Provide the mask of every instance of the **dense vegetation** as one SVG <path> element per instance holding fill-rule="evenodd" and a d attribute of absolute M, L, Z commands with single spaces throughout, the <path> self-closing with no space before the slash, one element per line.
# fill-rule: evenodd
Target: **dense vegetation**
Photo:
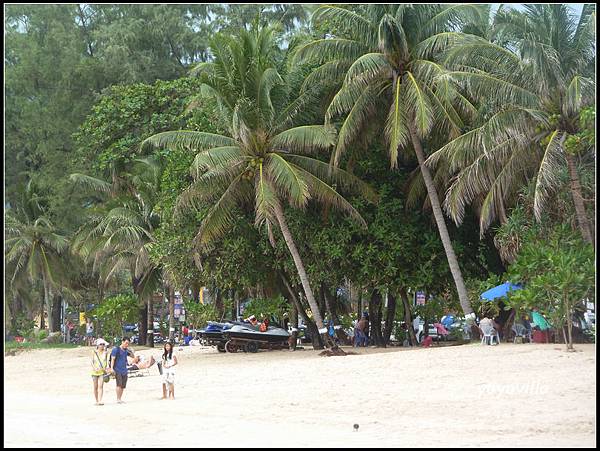
<path fill-rule="evenodd" d="M 157 293 L 170 300 L 171 324 L 175 290 L 183 293 L 190 318 L 200 322 L 229 315 L 238 301 L 252 297 L 251 309 L 299 314 L 313 331 L 324 328 L 328 320 L 344 324 L 367 308 L 371 314 L 373 342 L 386 346 L 396 319 L 410 322 L 415 311 L 410 297 L 420 290 L 433 297 L 437 312 L 418 312 L 433 319 L 450 310 L 467 315 L 479 310 L 479 290 L 509 279 L 527 285 L 509 304 L 519 309 L 539 307 L 571 341 L 571 321 L 585 298 L 594 302 L 595 190 L 595 6 L 587 3 L 579 16 L 566 5 L 525 5 L 521 10 L 485 5 L 170 5 L 9 5 L 5 17 L 5 193 L 5 325 L 11 335 L 23 335 L 37 315 L 50 331 L 58 331 L 62 302 L 105 318 L 105 331 L 116 336 L 124 321 L 137 320 L 143 342 L 157 311 L 152 301 Z M 208 287 L 215 302 L 210 308 L 198 305 L 200 287 Z M 314 345 L 336 346 L 325 332 Z"/>

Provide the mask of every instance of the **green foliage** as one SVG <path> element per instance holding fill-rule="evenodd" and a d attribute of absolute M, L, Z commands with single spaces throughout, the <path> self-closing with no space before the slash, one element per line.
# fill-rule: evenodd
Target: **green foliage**
<path fill-rule="evenodd" d="M 152 84 L 115 85 L 105 92 L 74 137 L 78 146 L 79 161 L 93 161 L 98 169 L 103 171 L 110 167 L 125 165 L 142 155 L 139 145 L 142 140 L 153 134 L 168 130 L 184 128 L 192 115 L 185 110 L 200 87 L 199 80 L 192 78 L 182 78 L 174 81 L 159 80 Z"/>
<path fill-rule="evenodd" d="M 21 336 L 26 338 L 30 338 L 33 334 L 34 331 L 35 321 L 28 319 L 24 313 L 18 313 L 14 319 L 12 324 L 11 335 L 17 336 Z"/>
<path fill-rule="evenodd" d="M 433 318 L 459 306 L 444 252 L 429 211 L 411 211 L 405 190 L 408 181 L 420 181 L 405 125 L 412 124 L 423 138 L 426 153 L 461 135 L 433 164 L 438 192 L 448 192 L 444 207 L 461 226 L 449 230 L 476 312 L 482 305 L 478 294 L 501 282 L 491 235 L 506 265 L 520 257 L 519 274 L 539 270 L 534 279 L 548 288 L 554 281 L 575 297 L 583 290 L 553 263 L 546 281 L 539 261 L 549 258 L 568 265 L 578 259 L 548 240 L 556 223 L 576 225 L 564 155 L 576 155 L 584 202 L 595 200 L 593 63 L 596 55 L 590 48 L 592 5 L 586 5 L 580 24 L 573 23 L 563 4 L 490 17 L 490 8 L 438 5 L 340 5 L 317 7 L 298 5 L 72 5 L 9 5 L 6 10 L 6 139 L 7 269 L 5 298 L 12 321 L 11 331 L 31 329 L 22 324 L 38 310 L 44 286 L 62 290 L 70 305 L 88 304 L 96 295 L 99 277 L 113 294 L 131 285 L 142 300 L 164 282 L 178 288 L 201 285 L 240 292 L 259 285 L 272 300 L 280 293 L 278 271 L 284 271 L 296 289 L 301 283 L 274 216 L 275 199 L 283 205 L 286 218 L 313 286 L 330 294 L 347 281 L 359 286 L 394 291 L 403 287 L 433 292 L 439 311 L 421 312 Z M 207 132 L 173 145 L 141 148 L 140 143 L 153 134 L 182 129 Z M 374 186 L 380 195 L 379 205 L 339 192 L 371 193 L 355 179 L 328 166 L 332 150 L 335 162 Z M 218 317 L 214 306 L 189 305 L 188 319 L 199 324 Z M 508 209 L 508 221 L 489 235 L 478 237 L 500 211 L 500 199 Z M 75 172 L 89 175 L 78 177 L 96 192 L 80 189 L 65 177 Z M 466 25 L 480 40 L 443 32 Z M 199 246 L 198 237 L 211 228 L 220 239 Z M 76 236 L 73 255 L 66 253 L 66 241 L 75 230 L 86 233 Z M 182 78 L 192 65 L 211 59 L 195 68 L 196 76 Z M 138 159 L 146 157 L 153 161 L 140 172 Z M 315 11 L 311 30 L 306 29 L 307 12 Z M 533 257 L 530 240 L 544 243 Z M 532 28 L 525 34 L 521 28 L 525 17 Z M 222 139 L 237 143 L 223 149 Z M 531 301 L 513 301 L 526 309 Z M 224 196 L 226 187 L 232 187 L 233 196 Z M 552 193 L 556 202 L 542 204 Z M 335 210 L 340 206 L 354 221 Z M 462 133 L 482 125 L 478 133 Z M 476 225 L 473 211 L 482 217 Z"/>
<path fill-rule="evenodd" d="M 479 307 L 477 311 L 478 311 L 480 317 L 496 318 L 500 313 L 499 301 L 493 300 L 495 301 L 483 301 Z"/>
<path fill-rule="evenodd" d="M 289 304 L 283 297 L 279 296 L 274 298 L 256 298 L 251 300 L 246 306 L 243 316 L 248 317 L 254 314 L 259 321 L 260 321 L 264 318 L 274 317 L 280 323 L 283 318 L 284 312 L 289 314 L 290 310 Z"/>
<path fill-rule="evenodd" d="M 205 304 L 199 303 L 193 300 L 184 300 L 184 305 L 187 323 L 197 328 L 205 327 L 209 321 L 219 321 L 220 319 L 215 304 Z"/>
<path fill-rule="evenodd" d="M 511 295 L 508 302 L 509 306 L 529 309 L 536 308 L 549 319 L 553 326 L 560 329 L 571 320 L 576 309 L 586 298 L 593 299 L 595 286 L 594 249 L 566 226 L 559 226 L 543 239 L 532 234 L 522 248 L 514 264 L 510 266 L 508 274 L 513 283 L 522 283 L 524 288 Z"/>
<path fill-rule="evenodd" d="M 595 343 L 595 339 L 596 335 L 595 332 L 595 324 L 588 329 L 584 330 L 584 334 L 587 336 L 591 343 Z"/>
<path fill-rule="evenodd" d="M 564 146 L 565 146 L 565 151 L 573 155 L 580 155 L 587 151 L 595 145 L 595 107 L 590 106 L 582 109 L 579 115 L 579 121 L 580 131 L 575 134 L 571 134 L 566 138 Z"/>
<path fill-rule="evenodd" d="M 136 296 L 132 294 L 119 294 L 105 299 L 95 308 L 90 313 L 90 315 L 97 318 L 100 324 L 101 329 L 105 339 L 110 343 L 117 339 L 123 335 L 123 327 L 125 323 L 130 323 L 135 322 L 138 314 L 138 305 Z"/>
<path fill-rule="evenodd" d="M 427 299 L 426 303 L 423 305 L 417 305 L 415 308 L 415 316 L 419 316 L 430 324 L 434 322 L 439 321 L 445 313 L 448 307 L 442 297 L 436 296 L 431 299 Z"/>
<path fill-rule="evenodd" d="M 339 322 L 344 330 L 352 330 L 353 328 L 354 322 L 357 318 L 357 314 L 353 312 L 345 315 L 341 315 L 337 318 L 339 318 Z"/>

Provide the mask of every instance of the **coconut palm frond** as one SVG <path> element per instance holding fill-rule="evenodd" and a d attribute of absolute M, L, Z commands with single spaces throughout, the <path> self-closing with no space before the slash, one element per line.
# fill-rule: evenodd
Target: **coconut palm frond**
<path fill-rule="evenodd" d="M 393 102 L 390 107 L 386 121 L 385 128 L 385 135 L 389 145 L 389 155 L 392 168 L 397 167 L 398 149 L 405 146 L 409 142 L 408 116 L 404 102 L 404 98 L 401 94 L 401 77 L 396 78 L 396 85 L 392 88 L 394 89 L 393 96 L 394 94 Z"/>
<path fill-rule="evenodd" d="M 344 29 L 349 31 L 350 35 L 358 39 L 376 34 L 376 30 L 371 22 L 355 12 L 335 5 L 325 5 L 316 9 L 311 18 L 311 22 L 316 26 L 325 22 L 332 22 L 344 27 Z"/>
<path fill-rule="evenodd" d="M 143 150 L 151 150 L 155 148 L 167 148 L 182 149 L 194 151 L 198 151 L 216 147 L 227 146 L 233 146 L 237 145 L 236 141 L 232 138 L 216 134 L 210 133 L 191 131 L 169 131 L 153 135 L 143 141 L 141 146 Z"/>
<path fill-rule="evenodd" d="M 335 59 L 354 59 L 359 57 L 368 49 L 360 42 L 350 39 L 330 38 L 332 39 L 319 39 L 308 43 L 298 48 L 294 58 L 297 61 L 305 63 L 322 64 Z"/>
<path fill-rule="evenodd" d="M 274 136 L 271 140 L 271 144 L 274 149 L 280 149 L 284 151 L 301 153 L 306 154 L 312 154 L 324 150 L 328 150 L 336 143 L 336 129 L 329 125 L 307 125 L 288 129 Z"/>
<path fill-rule="evenodd" d="M 414 119 L 417 132 L 421 138 L 426 137 L 433 125 L 433 115 L 431 101 L 411 72 L 407 72 L 406 84 L 406 103 L 407 107 Z"/>
<path fill-rule="evenodd" d="M 566 137 L 566 133 L 555 130 L 551 135 L 543 156 L 536 178 L 534 200 L 534 212 L 535 218 L 540 222 L 542 213 L 545 209 L 545 205 L 552 192 L 559 186 L 560 182 L 559 172 L 561 167 L 565 166 L 562 150 L 562 145 Z"/>
<path fill-rule="evenodd" d="M 342 125 L 339 132 L 336 146 L 331 158 L 331 161 L 334 166 L 339 166 L 342 157 L 350 145 L 359 135 L 369 117 L 371 117 L 377 104 L 377 93 L 379 89 L 379 85 L 371 85 L 366 88 L 352 107 L 349 113 L 343 121 Z"/>
<path fill-rule="evenodd" d="M 593 79 L 576 75 L 570 82 L 565 95 L 564 104 L 566 113 L 575 115 L 584 105 L 588 105 L 593 103 L 595 99 L 595 83 Z"/>
<path fill-rule="evenodd" d="M 329 205 L 336 209 L 350 215 L 348 216 L 364 227 L 366 227 L 366 223 L 358 211 L 342 196 L 332 187 L 308 172 L 298 168 L 303 174 L 310 187 L 310 192 L 314 198 L 324 205 Z"/>
<path fill-rule="evenodd" d="M 89 189 L 94 192 L 105 193 L 110 193 L 112 190 L 112 185 L 109 183 L 103 180 L 83 174 L 78 173 L 74 173 L 69 176 L 69 180 L 74 183 Z"/>
<path fill-rule="evenodd" d="M 267 178 L 273 181 L 274 186 L 280 188 L 279 190 L 284 192 L 293 206 L 299 208 L 305 207 L 310 197 L 310 193 L 308 187 L 301 174 L 287 161 L 280 155 L 276 153 L 270 153 L 264 168 Z"/>
<path fill-rule="evenodd" d="M 192 173 L 198 177 L 208 169 L 214 167 L 226 165 L 238 161 L 243 157 L 243 153 L 239 146 L 223 146 L 209 149 L 199 152 L 194 159 L 191 168 Z"/>

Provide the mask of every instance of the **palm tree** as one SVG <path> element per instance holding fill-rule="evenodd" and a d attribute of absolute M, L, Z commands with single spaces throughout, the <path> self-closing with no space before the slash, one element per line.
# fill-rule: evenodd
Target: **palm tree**
<path fill-rule="evenodd" d="M 338 192 L 336 187 L 355 188 L 370 199 L 375 199 L 373 191 L 357 178 L 339 169 L 331 170 L 328 164 L 314 157 L 329 150 L 335 144 L 335 129 L 324 125 L 310 125 L 310 107 L 314 98 L 310 92 L 295 97 L 292 85 L 299 80 L 301 74 L 289 68 L 288 55 L 283 55 L 277 46 L 277 35 L 275 27 L 261 27 L 249 31 L 241 30 L 238 38 L 217 35 L 211 42 L 211 51 L 215 57 L 214 61 L 200 64 L 194 72 L 203 80 L 201 95 L 217 99 L 223 117 L 228 126 L 228 136 L 195 131 L 174 131 L 157 134 L 144 141 L 143 146 L 154 148 L 166 148 L 181 147 L 197 153 L 191 171 L 195 182 L 180 196 L 178 207 L 210 205 L 201 222 L 195 241 L 201 247 L 218 238 L 232 225 L 236 217 L 236 206 L 253 205 L 256 226 L 266 226 L 270 239 L 274 239 L 273 226 L 280 230 L 293 259 L 315 321 L 329 347 L 335 348 L 334 344 L 329 340 L 300 255 L 287 224 L 284 207 L 304 208 L 312 200 L 337 207 L 364 224 L 360 214 Z"/>
<path fill-rule="evenodd" d="M 125 190 L 116 189 L 112 183 L 81 174 L 72 174 L 70 178 L 73 182 L 87 186 L 97 193 L 109 195 L 97 213 L 91 214 L 86 222 L 78 231 L 73 242 L 73 250 L 88 261 L 93 261 L 93 271 L 99 271 L 101 283 L 105 284 L 123 270 L 129 270 L 134 293 L 139 297 L 141 322 L 140 327 L 140 341 L 146 340 L 148 345 L 153 347 L 153 336 L 146 337 L 146 326 L 153 324 L 152 306 L 151 301 L 152 295 L 161 282 L 161 267 L 152 262 L 148 253 L 153 240 L 153 234 L 160 223 L 160 217 L 154 208 L 158 200 L 159 185 L 161 177 L 161 166 L 156 159 L 149 158 L 136 160 L 142 169 L 130 174 L 125 183 L 118 181 Z"/>
<path fill-rule="evenodd" d="M 12 269 L 11 283 L 16 288 L 27 277 L 32 284 L 41 278 L 44 291 L 44 304 L 48 313 L 48 324 L 50 331 L 57 330 L 57 325 L 53 322 L 50 290 L 54 287 L 60 287 L 62 283 L 61 279 L 64 271 L 63 259 L 68 248 L 69 242 L 44 214 L 44 209 L 39 200 L 39 195 L 31 179 L 27 184 L 23 194 L 21 204 L 7 212 L 5 227 L 6 238 L 5 245 L 5 262 L 10 265 Z M 44 326 L 44 316 L 42 307 L 40 328 Z"/>
<path fill-rule="evenodd" d="M 318 26 L 325 21 L 339 31 L 338 35 L 315 40 L 303 46 L 298 52 L 298 58 L 319 65 L 311 79 L 343 77 L 343 83 L 330 104 L 326 114 L 326 124 L 342 115 L 337 145 L 331 162 L 337 166 L 343 154 L 349 150 L 369 123 L 385 123 L 384 133 L 389 146 L 389 155 L 392 168 L 396 166 L 400 151 L 413 151 L 416 156 L 464 313 L 468 315 L 472 312 L 462 274 L 446 226 L 435 185 L 429 170 L 424 164 L 426 156 L 422 143 L 437 133 L 443 140 L 459 136 L 464 125 L 460 117 L 475 112 L 474 106 L 447 81 L 437 78 L 446 71 L 431 58 L 440 50 L 459 41 L 469 42 L 469 38 L 454 30 L 468 19 L 478 18 L 486 12 L 481 7 L 470 5 L 404 5 L 371 5 L 348 9 L 337 6 L 323 6 L 316 10 L 312 18 L 313 25 Z"/>
<path fill-rule="evenodd" d="M 505 223 L 504 202 L 516 198 L 517 192 L 531 180 L 535 180 L 534 213 L 538 222 L 547 208 L 548 201 L 561 184 L 560 171 L 568 171 L 572 196 L 580 232 L 585 240 L 593 244 L 594 239 L 585 209 L 575 157 L 589 150 L 578 148 L 576 135 L 582 128 L 580 117 L 582 110 L 595 102 L 594 64 L 595 60 L 594 36 L 595 4 L 585 4 L 578 21 L 565 4 L 547 5 L 525 5 L 525 12 L 509 11 L 498 14 L 494 20 L 497 34 L 501 34 L 505 47 L 480 37 L 469 45 L 450 50 L 444 56 L 446 66 L 458 70 L 444 74 L 441 78 L 452 79 L 488 109 L 473 129 L 447 144 L 430 157 L 427 163 L 433 167 L 442 160 L 449 161 L 449 169 L 455 176 L 447 192 L 445 208 L 457 224 L 462 221 L 466 205 L 481 199 L 480 228 L 482 235 L 499 213 Z"/>

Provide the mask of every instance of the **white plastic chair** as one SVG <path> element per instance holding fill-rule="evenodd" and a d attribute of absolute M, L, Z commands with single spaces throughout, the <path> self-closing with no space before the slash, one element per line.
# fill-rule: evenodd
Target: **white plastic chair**
<path fill-rule="evenodd" d="M 492 345 L 495 338 L 498 345 L 499 343 L 500 345 L 500 341 L 498 333 L 494 327 L 490 325 L 483 325 L 485 326 L 480 326 L 483 333 L 484 334 L 482 338 L 481 344 L 487 344 Z"/>
<path fill-rule="evenodd" d="M 531 342 L 532 344 L 532 338 L 531 333 L 524 325 L 520 324 L 517 323 L 512 326 L 512 331 L 514 332 L 515 336 L 513 342 L 513 343 L 517 343 L 516 342 L 517 337 L 523 337 L 528 338 L 530 344 Z"/>

